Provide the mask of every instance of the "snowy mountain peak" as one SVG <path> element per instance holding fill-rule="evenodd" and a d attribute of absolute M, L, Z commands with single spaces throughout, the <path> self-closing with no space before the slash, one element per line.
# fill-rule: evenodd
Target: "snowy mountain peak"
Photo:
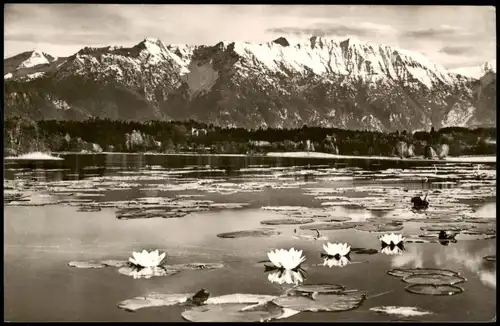
<path fill-rule="evenodd" d="M 21 62 L 17 68 L 18 69 L 35 67 L 41 65 L 48 64 L 54 61 L 56 58 L 53 57 L 39 50 L 33 50 L 27 59 Z"/>
<path fill-rule="evenodd" d="M 67 104 L 74 109 L 65 111 L 70 119 L 88 115 L 128 119 L 196 119 L 220 125 L 231 125 L 252 128 L 257 126 L 294 127 L 305 124 L 347 128 L 366 128 L 378 130 L 407 130 L 423 128 L 433 124 L 437 127 L 451 125 L 487 125 L 494 122 L 495 104 L 494 89 L 495 73 L 478 91 L 470 78 L 462 77 L 436 64 L 421 54 L 385 45 L 367 43 L 354 38 L 339 39 L 321 36 L 295 38 L 286 36 L 260 43 L 237 41 L 222 41 L 214 45 L 165 44 L 157 38 L 148 37 L 129 48 L 106 47 L 100 48 L 84 48 L 74 55 L 38 67 L 36 62 L 49 62 L 54 59 L 41 51 L 26 52 L 4 61 L 4 79 L 7 85 L 17 85 L 12 82 L 26 82 L 42 77 L 57 86 L 41 90 L 39 84 L 27 85 L 25 93 L 35 99 L 20 103 L 19 89 L 12 87 L 7 93 L 6 107 L 12 112 L 25 112 L 28 116 L 42 105 L 46 116 L 59 117 L 62 111 L 57 109 L 56 99 L 70 99 Z M 22 64 L 36 68 L 17 69 Z M 82 88 L 76 96 L 71 89 Z"/>
<path fill-rule="evenodd" d="M 476 79 L 480 79 L 482 77 L 489 71 L 496 73 L 496 59 L 493 59 L 481 65 L 463 67 L 452 69 L 449 71 L 463 76 L 464 76 Z"/>
<path fill-rule="evenodd" d="M 156 38 L 150 37 L 146 37 L 143 42 L 139 43 L 141 45 L 147 49 L 150 54 L 154 55 L 158 55 L 162 53 L 163 52 L 168 51 L 167 48 L 164 43 L 160 40 Z"/>
<path fill-rule="evenodd" d="M 163 42 L 157 38 L 153 37 L 146 37 L 143 42 L 145 43 L 149 43 L 157 45 L 163 44 Z"/>

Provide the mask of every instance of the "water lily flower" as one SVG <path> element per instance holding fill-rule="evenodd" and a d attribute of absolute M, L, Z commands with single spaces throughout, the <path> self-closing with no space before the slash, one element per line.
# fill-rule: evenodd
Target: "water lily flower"
<path fill-rule="evenodd" d="M 403 249 L 399 246 L 386 246 L 382 248 L 380 252 L 387 255 L 399 255 L 403 253 Z"/>
<path fill-rule="evenodd" d="M 338 258 L 325 258 L 324 261 L 323 266 L 334 267 L 343 267 L 350 263 L 350 261 L 347 257 L 343 256 L 342 256 Z"/>
<path fill-rule="evenodd" d="M 292 248 L 289 250 L 281 249 L 277 249 L 268 253 L 268 257 L 272 264 L 276 267 L 282 269 L 289 270 L 293 270 L 300 266 L 306 259 L 306 257 L 302 256 L 303 250 L 297 250 Z"/>
<path fill-rule="evenodd" d="M 129 258 L 129 262 L 137 266 L 144 267 L 155 267 L 160 265 L 165 257 L 166 253 L 164 253 L 160 255 L 158 250 L 153 250 L 155 251 L 148 252 L 145 250 L 141 251 L 143 252 L 133 252 L 133 258 Z"/>
<path fill-rule="evenodd" d="M 349 255 L 351 248 L 347 243 L 339 243 L 333 244 L 329 242 L 326 243 L 328 244 L 324 244 L 323 247 L 328 256 L 337 258 L 338 259 L 341 257 Z"/>
<path fill-rule="evenodd" d="M 405 239 L 402 235 L 398 234 L 390 233 L 392 234 L 385 234 L 379 238 L 380 241 L 387 246 L 397 246 L 401 244 Z"/>
<path fill-rule="evenodd" d="M 292 284 L 299 284 L 299 283 L 304 281 L 303 275 L 302 275 L 301 271 L 295 271 L 287 269 L 281 269 L 276 271 L 269 274 L 268 275 L 268 280 L 272 283 L 285 284 L 283 283 Z"/>

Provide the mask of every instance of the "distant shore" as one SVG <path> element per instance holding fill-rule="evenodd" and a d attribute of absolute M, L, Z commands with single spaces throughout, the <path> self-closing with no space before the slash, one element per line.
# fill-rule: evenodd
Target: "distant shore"
<path fill-rule="evenodd" d="M 476 163 L 496 163 L 496 156 L 469 156 L 451 157 L 447 157 L 441 160 L 439 159 L 435 160 L 431 159 L 419 158 L 407 158 L 403 159 L 398 157 L 372 156 L 363 156 L 341 155 L 317 152 L 270 152 L 266 154 L 266 156 L 277 157 L 307 158 L 320 158 L 343 159 L 360 159 L 387 160 L 393 160 L 400 161 L 398 160 L 411 161 L 424 161 L 453 162 Z"/>
<path fill-rule="evenodd" d="M 141 155 L 164 156 L 191 156 L 195 155 L 206 156 L 244 157 L 272 157 L 295 158 L 308 158 L 331 159 L 348 159 L 375 160 L 398 161 L 402 161 L 427 162 L 431 161 L 436 162 L 449 162 L 472 163 L 496 163 L 496 156 L 491 155 L 487 156 L 470 156 L 448 157 L 444 159 L 407 158 L 403 159 L 398 157 L 378 156 L 363 156 L 341 155 L 318 152 L 270 152 L 260 155 L 232 154 L 218 154 L 186 152 L 176 153 L 140 153 L 118 152 L 85 153 L 76 152 L 53 152 L 52 155 Z"/>

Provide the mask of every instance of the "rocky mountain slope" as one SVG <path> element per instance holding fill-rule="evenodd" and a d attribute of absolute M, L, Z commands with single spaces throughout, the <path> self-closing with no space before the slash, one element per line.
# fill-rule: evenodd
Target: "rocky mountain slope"
<path fill-rule="evenodd" d="M 106 118 L 143 121 L 155 119 L 196 120 L 227 126 L 236 126 L 248 128 L 269 127 L 291 128 L 303 125 L 386 131 L 428 129 L 432 125 L 436 128 L 447 126 L 490 126 L 496 124 L 496 73 L 492 72 L 485 82 L 451 72 L 416 53 L 381 45 L 363 43 L 354 39 L 347 39 L 341 42 L 319 37 L 313 37 L 297 44 L 291 44 L 284 38 L 261 44 L 242 42 L 221 42 L 212 46 L 166 45 L 156 39 L 148 38 L 131 48 L 116 47 L 86 48 L 67 58 L 56 58 L 38 51 L 25 53 L 4 60 L 5 100 L 5 116 L 20 115 L 36 119 L 85 119 L 92 116 Z"/>

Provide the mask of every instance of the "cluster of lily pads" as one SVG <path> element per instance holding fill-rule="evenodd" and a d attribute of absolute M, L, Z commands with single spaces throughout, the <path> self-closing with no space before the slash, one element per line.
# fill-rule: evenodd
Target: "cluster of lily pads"
<path fill-rule="evenodd" d="M 221 321 L 252 322 L 276 320 L 287 318 L 303 312 L 333 312 L 346 311 L 358 308 L 369 296 L 365 293 L 355 289 L 348 289 L 338 284 L 301 284 L 305 279 L 305 271 L 301 266 L 306 260 L 302 250 L 290 249 L 274 249 L 267 254 L 271 266 L 265 265 L 265 270 L 268 274 L 268 281 L 282 285 L 288 284 L 292 286 L 284 289 L 280 295 L 267 295 L 238 293 L 212 297 L 208 291 L 203 289 L 195 293 L 169 294 L 153 293 L 118 302 L 118 307 L 127 311 L 134 311 L 145 308 L 180 305 L 185 308 L 181 315 L 185 320 L 197 322 L 214 322 Z M 195 263 L 171 265 L 164 264 L 166 254 L 156 250 L 149 252 L 144 250 L 140 252 L 134 252 L 128 261 L 109 260 L 98 262 L 69 262 L 70 266 L 82 268 L 100 268 L 110 266 L 117 267 L 119 273 L 133 277 L 134 279 L 173 275 L 185 270 L 222 268 L 224 264 L 212 263 Z M 432 295 L 453 295 L 463 292 L 463 288 L 454 285 L 466 281 L 457 272 L 439 269 L 415 269 L 393 269 L 387 273 L 400 278 L 409 285 L 405 288 L 409 293 Z M 320 253 L 324 261 L 323 266 L 331 267 L 335 266 L 342 267 L 348 263 L 351 247 L 346 243 L 332 243 L 328 242 L 323 245 L 324 253 Z M 410 316 L 425 316 L 433 313 L 414 307 L 385 306 L 369 308 L 372 312 Z M 398 234 L 386 234 L 380 237 L 382 252 L 389 254 L 397 254 L 404 250 L 403 244 L 404 238 Z"/>
<path fill-rule="evenodd" d="M 132 256 L 127 261 L 117 260 L 89 261 L 72 261 L 67 264 L 71 267 L 92 269 L 110 267 L 118 268 L 118 272 L 123 275 L 130 276 L 136 279 L 143 278 L 148 279 L 153 277 L 174 275 L 185 270 L 207 270 L 216 269 L 224 267 L 224 264 L 220 263 L 197 263 L 175 264 L 169 265 L 164 262 L 167 253 L 160 254 L 159 250 L 155 250 L 150 252 L 144 250 L 141 252 L 133 252 Z"/>

